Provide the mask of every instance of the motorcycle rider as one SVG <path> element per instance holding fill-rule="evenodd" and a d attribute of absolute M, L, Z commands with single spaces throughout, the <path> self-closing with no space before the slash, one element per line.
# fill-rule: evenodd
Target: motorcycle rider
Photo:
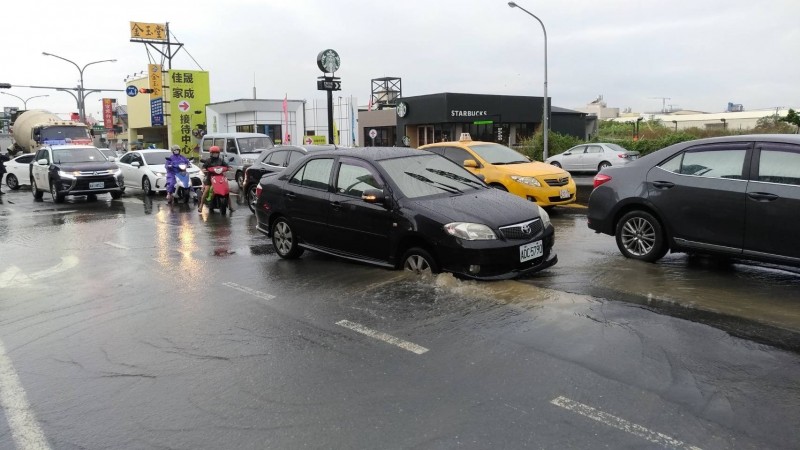
<path fill-rule="evenodd" d="M 202 212 L 206 197 L 211 186 L 211 175 L 208 171 L 208 168 L 218 166 L 222 166 L 229 167 L 228 163 L 220 156 L 220 148 L 215 145 L 209 148 L 210 157 L 203 162 L 202 169 L 203 173 L 205 174 L 204 185 L 198 208 L 198 212 Z M 235 211 L 234 210 L 229 200 L 228 205 L 231 212 Z"/>
<path fill-rule="evenodd" d="M 180 146 L 174 144 L 171 148 L 172 154 L 166 160 L 165 166 L 167 170 L 166 186 L 168 203 L 173 203 L 173 197 L 176 187 L 176 175 L 179 170 L 179 165 L 182 164 L 189 166 L 189 160 L 181 154 Z"/>

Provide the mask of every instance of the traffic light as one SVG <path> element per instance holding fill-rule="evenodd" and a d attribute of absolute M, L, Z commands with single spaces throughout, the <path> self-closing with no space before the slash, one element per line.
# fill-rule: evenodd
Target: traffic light
<path fill-rule="evenodd" d="M 0 88 L 4 89 L 8 89 L 12 87 L 10 83 L 0 83 Z"/>
<path fill-rule="evenodd" d="M 139 93 L 145 94 L 154 92 L 152 91 L 154 90 L 147 88 L 139 88 Z"/>

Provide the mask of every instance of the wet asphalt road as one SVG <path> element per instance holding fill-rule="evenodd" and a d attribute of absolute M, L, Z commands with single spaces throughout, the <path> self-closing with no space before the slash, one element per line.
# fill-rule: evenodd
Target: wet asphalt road
<path fill-rule="evenodd" d="M 162 197 L 146 198 L 134 190 L 119 201 L 74 199 L 60 205 L 34 201 L 27 190 L 0 197 L 0 415 L 0 448 L 482 448 L 797 448 L 800 407 L 800 354 L 771 339 L 796 336 L 800 276 L 792 271 L 674 255 L 655 265 L 629 262 L 617 254 L 612 237 L 591 235 L 579 210 L 553 214 L 560 262 L 554 268 L 525 280 L 485 283 L 458 280 L 445 274 L 426 280 L 309 253 L 295 262 L 278 259 L 266 238 L 254 230 L 254 219 L 244 205 L 231 217 L 198 213 L 185 205 L 169 207 Z M 753 328 L 742 338 L 728 332 L 736 321 Z"/>

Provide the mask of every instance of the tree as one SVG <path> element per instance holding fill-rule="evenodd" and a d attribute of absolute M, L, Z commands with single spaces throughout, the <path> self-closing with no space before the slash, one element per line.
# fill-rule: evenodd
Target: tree
<path fill-rule="evenodd" d="M 780 120 L 794 125 L 798 128 L 796 132 L 800 132 L 800 115 L 794 109 L 789 109 L 788 113 L 786 117 L 780 119 Z"/>

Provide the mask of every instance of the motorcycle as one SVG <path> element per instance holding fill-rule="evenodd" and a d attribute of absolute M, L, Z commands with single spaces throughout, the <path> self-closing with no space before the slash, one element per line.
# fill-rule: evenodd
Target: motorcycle
<path fill-rule="evenodd" d="M 228 171 L 228 167 L 222 166 L 215 166 L 207 168 L 211 182 L 211 187 L 208 191 L 208 195 L 204 200 L 212 213 L 214 209 L 219 209 L 223 217 L 228 212 L 230 197 L 230 192 L 227 178 L 225 173 Z"/>
<path fill-rule="evenodd" d="M 199 201 L 199 187 L 193 186 L 192 179 L 187 170 L 188 166 L 182 163 L 178 165 L 178 169 L 175 175 L 175 197 L 178 201 L 182 200 L 186 203 L 189 203 L 190 199 L 196 202 Z"/>

